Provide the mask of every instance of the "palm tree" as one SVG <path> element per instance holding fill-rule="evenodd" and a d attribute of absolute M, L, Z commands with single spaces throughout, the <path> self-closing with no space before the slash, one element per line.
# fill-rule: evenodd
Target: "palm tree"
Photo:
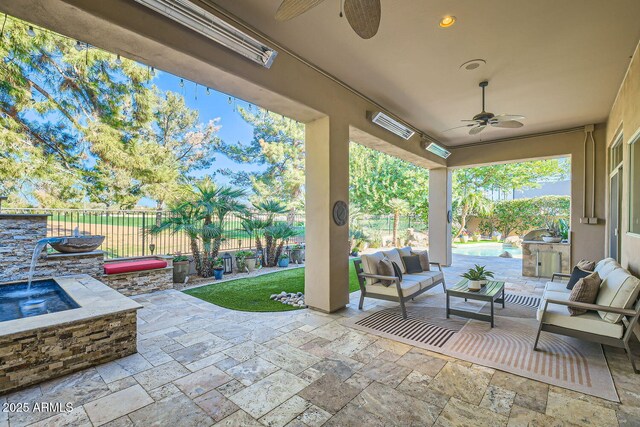
<path fill-rule="evenodd" d="M 174 207 L 170 208 L 170 215 L 163 220 L 158 224 L 152 225 L 148 230 L 150 234 L 156 235 L 169 230 L 172 234 L 183 232 L 188 236 L 197 273 L 204 277 L 210 277 L 212 273 L 210 266 L 210 261 L 207 261 L 209 249 L 204 243 L 201 251 L 200 243 L 213 238 L 217 235 L 222 234 L 220 228 L 214 224 L 207 225 L 203 223 L 201 215 L 192 203 L 186 202 Z"/>
<path fill-rule="evenodd" d="M 455 238 L 459 237 L 466 226 L 466 220 L 469 215 L 473 215 L 486 216 L 490 214 L 492 206 L 491 202 L 480 192 L 474 192 L 470 193 L 466 193 L 455 200 L 453 204 L 459 207 L 455 210 L 459 210 L 460 228 L 454 237 Z"/>
<path fill-rule="evenodd" d="M 266 253 L 265 258 L 268 266 L 275 266 L 276 261 L 273 260 L 273 256 L 275 256 L 276 246 L 274 239 L 273 233 L 267 232 L 268 227 L 274 226 L 275 216 L 278 214 L 283 214 L 288 212 L 286 205 L 278 201 L 270 199 L 254 204 L 254 207 L 258 212 L 264 215 L 266 217 L 260 221 L 262 221 L 260 230 L 264 235 Z"/>
<path fill-rule="evenodd" d="M 409 212 L 409 204 L 405 200 L 397 198 L 393 198 L 388 201 L 388 206 L 392 211 L 394 215 L 393 228 L 393 245 L 401 246 L 398 241 L 398 230 L 400 215 Z"/>
<path fill-rule="evenodd" d="M 217 233 L 213 232 L 203 236 L 203 244 L 209 248 L 209 256 L 213 259 L 218 256 L 223 236 L 223 226 L 225 217 L 232 212 L 242 213 L 246 211 L 246 207 L 238 200 L 246 195 L 245 191 L 227 186 L 219 186 L 208 177 L 194 185 L 194 196 L 193 205 L 200 211 L 203 220 L 204 226 L 215 224 Z"/>
<path fill-rule="evenodd" d="M 284 222 L 280 222 L 270 226 L 265 229 L 265 235 L 267 238 L 271 238 L 272 243 L 267 252 L 268 257 L 267 258 L 268 266 L 272 267 L 276 266 L 282 252 L 286 240 L 299 234 L 300 234 L 300 231 L 294 227 Z"/>
<path fill-rule="evenodd" d="M 173 233 L 180 232 L 185 232 L 189 238 L 198 274 L 204 277 L 209 277 L 213 275 L 214 260 L 218 257 L 221 244 L 224 237 L 224 223 L 226 216 L 232 212 L 244 213 L 247 208 L 238 200 L 245 195 L 245 191 L 226 186 L 218 186 L 208 177 L 195 184 L 191 191 L 190 200 L 172 208 L 172 215 L 149 229 L 152 234 L 157 234 L 170 229 Z"/>

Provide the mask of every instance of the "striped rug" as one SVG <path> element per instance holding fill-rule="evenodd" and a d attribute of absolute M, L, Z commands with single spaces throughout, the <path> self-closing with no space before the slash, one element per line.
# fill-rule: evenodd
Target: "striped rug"
<path fill-rule="evenodd" d="M 491 328 L 487 322 L 472 320 L 456 316 L 446 319 L 444 294 L 430 294 L 419 298 L 407 305 L 408 318 L 403 320 L 399 307 L 386 308 L 376 312 L 367 313 L 350 320 L 344 325 L 369 333 L 481 365 L 617 402 L 619 399 L 601 345 L 568 337 L 543 332 L 539 344 L 540 351 L 533 351 L 533 345 L 539 324 L 535 317 L 540 298 L 529 294 L 519 294 L 512 289 L 505 296 L 506 308 L 502 308 L 500 303 L 495 306 L 495 327 Z M 489 314 L 489 304 L 458 298 L 450 302 L 456 308 Z"/>
<path fill-rule="evenodd" d="M 519 295 L 511 293 L 505 293 L 505 302 L 508 303 L 522 305 L 529 307 L 536 308 L 540 305 L 540 298 L 532 296 L 524 295 Z"/>
<path fill-rule="evenodd" d="M 387 309 L 375 313 L 357 322 L 357 325 L 404 338 L 437 347 L 442 347 L 457 331 L 449 329 L 420 320 L 411 316 L 406 319 L 395 309 Z"/>

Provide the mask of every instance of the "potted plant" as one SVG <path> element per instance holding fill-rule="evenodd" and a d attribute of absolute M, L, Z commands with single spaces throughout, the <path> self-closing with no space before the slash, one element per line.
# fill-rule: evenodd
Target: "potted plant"
<path fill-rule="evenodd" d="M 299 264 L 303 263 L 304 259 L 304 246 L 300 245 L 301 244 L 297 244 L 291 247 L 290 258 L 293 263 Z"/>
<path fill-rule="evenodd" d="M 479 232 L 475 232 L 472 237 L 472 240 L 475 242 L 480 242 L 481 240 L 481 236 Z"/>
<path fill-rule="evenodd" d="M 502 237 L 502 234 L 500 232 L 496 231 L 495 230 L 492 234 L 492 240 L 496 242 L 500 241 Z"/>
<path fill-rule="evenodd" d="M 469 232 L 468 234 L 467 230 L 463 230 L 460 237 L 463 243 L 468 243 L 469 239 Z"/>
<path fill-rule="evenodd" d="M 212 262 L 214 275 L 215 280 L 221 280 L 223 277 L 224 273 L 223 260 L 220 258 L 214 258 Z"/>
<path fill-rule="evenodd" d="M 288 267 L 289 263 L 289 255 L 287 254 L 281 254 L 280 258 L 279 256 L 278 265 L 280 267 Z"/>
<path fill-rule="evenodd" d="M 256 258 L 254 253 L 250 251 L 239 251 L 235 253 L 236 261 L 237 268 L 239 272 L 252 272 L 255 268 L 256 262 Z"/>
<path fill-rule="evenodd" d="M 360 246 L 355 246 L 351 252 L 350 255 L 354 257 L 358 257 L 361 250 Z"/>
<path fill-rule="evenodd" d="M 486 266 L 481 266 L 476 264 L 473 268 L 469 269 L 466 273 L 462 274 L 462 277 L 468 279 L 468 289 L 472 291 L 479 291 L 487 282 L 487 278 L 494 278 L 494 273 L 488 270 L 486 270 Z"/>
<path fill-rule="evenodd" d="M 547 223 L 547 231 L 546 235 L 542 236 L 543 241 L 546 243 L 559 243 L 562 241 L 563 237 L 561 232 L 561 228 L 560 224 L 558 220 L 554 220 Z"/>
<path fill-rule="evenodd" d="M 190 262 L 188 257 L 178 253 L 173 259 L 173 282 L 176 283 L 184 284 L 189 273 L 189 266 Z"/>
<path fill-rule="evenodd" d="M 475 270 L 480 273 L 481 277 L 483 278 L 479 281 L 481 281 L 481 285 L 483 286 L 487 284 L 489 278 L 493 278 L 494 276 L 494 272 L 485 269 L 486 267 L 487 266 L 483 266 L 475 265 Z"/>

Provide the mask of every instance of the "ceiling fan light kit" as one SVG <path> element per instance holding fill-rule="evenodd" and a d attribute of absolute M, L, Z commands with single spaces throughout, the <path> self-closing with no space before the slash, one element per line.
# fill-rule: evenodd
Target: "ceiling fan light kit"
<path fill-rule="evenodd" d="M 415 131 L 398 121 L 386 114 L 382 112 L 375 112 L 371 114 L 371 121 L 381 127 L 389 131 L 406 140 L 409 140 L 415 133 Z"/>
<path fill-rule="evenodd" d="M 199 7 L 187 0 L 134 0 L 139 4 L 143 5 L 168 18 L 216 42 L 266 68 L 270 68 L 277 54 L 275 50 L 267 46 L 204 9 Z"/>

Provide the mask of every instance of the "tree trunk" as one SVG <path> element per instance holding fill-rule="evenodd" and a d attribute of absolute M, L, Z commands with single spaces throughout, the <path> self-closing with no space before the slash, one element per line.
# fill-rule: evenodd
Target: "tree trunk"
<path fill-rule="evenodd" d="M 282 240 L 278 245 L 274 255 L 274 266 L 276 265 L 282 253 L 284 244 L 284 240 Z"/>
<path fill-rule="evenodd" d="M 395 211 L 394 213 L 393 226 L 393 232 L 392 237 L 393 235 L 392 241 L 393 239 L 393 245 L 398 246 L 402 246 L 400 245 L 399 245 L 398 238 L 397 233 L 398 235 L 398 230 L 400 215 L 399 211 Z"/>
<path fill-rule="evenodd" d="M 202 260 L 200 252 L 198 245 L 197 239 L 191 237 L 190 242 L 191 248 L 197 273 L 201 276 L 203 275 L 203 269 Z"/>
<path fill-rule="evenodd" d="M 454 239 L 459 237 L 466 226 L 466 218 L 468 215 L 468 207 L 465 205 L 463 205 L 461 215 L 460 228 L 454 237 Z"/>
<path fill-rule="evenodd" d="M 266 250 L 266 260 L 267 266 L 275 266 L 275 263 L 272 263 L 272 257 L 275 252 L 274 241 L 272 236 L 267 235 L 265 236 Z"/>

